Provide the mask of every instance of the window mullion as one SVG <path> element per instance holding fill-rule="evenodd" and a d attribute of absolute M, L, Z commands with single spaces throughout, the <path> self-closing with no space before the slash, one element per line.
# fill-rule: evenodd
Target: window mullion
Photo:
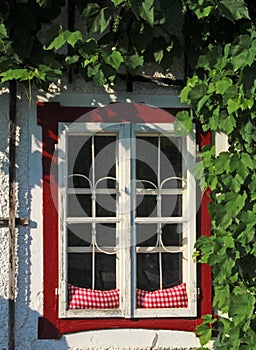
<path fill-rule="evenodd" d="M 188 185 L 186 193 L 187 194 L 186 201 L 186 211 L 185 215 L 191 220 L 186 224 L 187 239 L 188 241 L 187 248 L 187 255 L 188 257 L 192 256 L 194 248 L 194 244 L 196 239 L 196 219 L 195 221 L 196 213 L 196 185 L 194 177 L 192 172 L 195 164 L 196 152 L 195 133 L 194 129 L 186 138 L 187 157 L 186 161 L 187 181 Z M 195 312 L 196 308 L 196 300 L 194 297 L 196 285 L 196 263 L 192 262 L 188 266 L 189 286 L 188 284 L 191 306 L 190 304 L 191 309 Z"/>
<path fill-rule="evenodd" d="M 162 200 L 161 193 L 161 172 L 160 174 L 161 168 L 160 166 L 161 164 L 160 160 L 161 156 L 161 143 L 160 136 L 158 136 L 158 141 L 157 160 L 157 209 L 157 218 L 161 218 L 162 213 L 161 212 L 161 204 Z M 159 253 L 159 286 L 161 290 L 163 286 L 163 277 L 162 272 L 163 274 L 162 263 L 162 254 L 160 250 Z M 161 238 L 162 232 L 162 223 L 160 222 L 158 223 L 157 224 L 157 234 L 158 236 L 157 240 L 157 244 L 160 245 L 162 241 L 162 236 Z"/>
<path fill-rule="evenodd" d="M 120 273 L 119 275 L 120 279 L 120 288 L 122 311 L 123 316 L 129 318 L 131 315 L 131 285 L 130 281 L 131 271 L 131 267 L 130 263 L 131 259 L 130 244 L 131 246 L 130 236 L 131 220 L 130 216 L 131 206 L 131 193 L 130 170 L 131 147 L 130 144 L 130 123 L 123 123 L 120 130 L 118 171 L 119 171 L 119 215 L 121 219 L 118 224 L 119 230 L 118 237 L 119 235 Z"/>
<path fill-rule="evenodd" d="M 59 300 L 59 309 L 61 317 L 66 315 L 67 291 L 67 261 L 68 257 L 67 248 L 66 225 L 66 213 L 67 209 L 66 207 L 67 203 L 66 199 L 67 179 L 67 145 L 68 139 L 66 130 L 68 129 L 64 126 L 60 126 L 59 131 L 60 139 L 58 147 L 58 152 L 62 153 L 62 158 L 59 157 L 58 173 L 59 181 L 59 191 L 60 193 L 58 205 L 59 221 L 58 236 L 59 234 L 59 257 L 60 255 L 59 264 L 59 268 L 60 274 L 58 290 Z M 63 160 L 63 156 L 65 157 Z"/>
<path fill-rule="evenodd" d="M 92 170 L 91 168 L 92 174 L 92 218 L 95 219 L 96 215 L 96 203 L 95 184 L 95 139 L 93 134 L 91 138 L 92 140 L 91 146 L 92 164 Z M 95 274 L 96 272 L 95 267 L 96 269 L 95 262 L 95 252 L 96 228 L 96 224 L 94 220 L 93 219 L 92 226 L 92 269 L 91 273 L 92 275 L 92 289 L 95 289 Z"/>
<path fill-rule="evenodd" d="M 130 180 L 131 186 L 131 208 L 130 212 L 131 228 L 131 244 L 130 248 L 131 254 L 131 259 L 130 263 L 131 267 L 131 303 L 130 307 L 131 317 L 134 317 L 135 313 L 136 305 L 136 275 L 137 277 L 136 268 L 136 225 L 135 221 L 136 215 L 136 129 L 134 124 L 131 124 L 130 136 L 131 144 L 131 182 Z"/>

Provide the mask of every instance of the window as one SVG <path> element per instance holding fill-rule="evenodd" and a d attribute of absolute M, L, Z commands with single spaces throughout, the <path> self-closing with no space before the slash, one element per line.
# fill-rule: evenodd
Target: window
<path fill-rule="evenodd" d="M 197 208 L 198 190 L 192 173 L 196 152 L 196 130 L 186 137 L 175 137 L 172 114 L 140 104 L 116 104 L 93 110 L 76 121 L 86 110 L 81 108 L 68 108 L 49 104 L 39 108 L 44 140 L 43 162 L 44 182 L 44 314 L 39 323 L 39 338 L 57 337 L 67 332 L 92 329 L 119 327 L 193 330 L 203 314 L 211 312 L 211 294 L 210 269 L 206 266 L 198 268 L 192 258 L 194 244 L 198 233 L 209 234 L 209 221 L 206 211 L 206 200 Z"/>
<path fill-rule="evenodd" d="M 195 182 L 191 172 L 195 159 L 195 139 L 193 133 L 185 138 L 175 137 L 172 124 L 134 124 L 125 122 L 120 124 L 86 123 L 60 124 L 60 129 L 59 200 L 60 270 L 60 317 L 92 317 L 97 316 L 112 317 L 117 316 L 131 317 L 196 316 L 196 263 L 191 259 L 196 236 L 195 221 L 196 208 L 195 193 Z M 172 296 L 171 292 L 176 290 L 179 294 Z"/>

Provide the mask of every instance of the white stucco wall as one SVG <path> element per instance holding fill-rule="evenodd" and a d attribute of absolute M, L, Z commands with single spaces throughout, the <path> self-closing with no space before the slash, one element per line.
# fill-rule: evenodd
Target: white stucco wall
<path fill-rule="evenodd" d="M 28 217 L 30 221 L 29 227 L 19 227 L 17 231 L 17 252 L 18 256 L 17 271 L 16 329 L 16 349 L 21 350 L 39 350 L 54 349 L 58 350 L 73 349 L 116 349 L 187 349 L 199 347 L 199 342 L 193 333 L 172 331 L 154 330 L 108 330 L 83 332 L 64 336 L 58 341 L 37 339 L 37 327 L 38 317 L 42 314 L 43 304 L 43 276 L 42 259 L 43 255 L 42 232 L 42 194 L 41 177 L 42 173 L 41 158 L 41 127 L 37 125 L 36 116 L 36 107 L 34 103 L 30 105 L 27 99 L 23 93 L 19 102 L 17 115 L 19 128 L 19 133 L 17 151 L 17 169 L 18 209 L 17 216 L 22 217 Z M 178 107 L 179 103 L 177 98 L 178 92 L 169 88 L 153 88 L 148 84 L 135 84 L 134 93 L 126 94 L 124 84 L 120 84 L 118 92 L 113 92 L 107 96 L 103 89 L 97 88 L 93 85 L 78 83 L 71 88 L 67 87 L 63 89 L 66 95 L 62 94 L 55 98 L 65 105 L 102 105 L 111 101 L 128 101 L 145 102 L 153 105 Z M 1 122 L 0 135 L 0 216 L 7 217 L 8 213 L 8 111 L 8 95 L 3 93 L 0 97 L 0 118 Z M 8 229 L 0 227 L 0 350 L 7 349 L 7 312 L 8 284 Z M 36 92 L 34 99 L 46 99 L 50 97 Z"/>

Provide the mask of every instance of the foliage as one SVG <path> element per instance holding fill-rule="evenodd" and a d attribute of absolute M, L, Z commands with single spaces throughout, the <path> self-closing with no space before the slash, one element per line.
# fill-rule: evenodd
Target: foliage
<path fill-rule="evenodd" d="M 182 52 L 180 39 L 174 33 L 176 26 L 181 26 L 183 22 L 182 4 L 181 0 L 174 0 L 170 5 L 168 0 L 103 0 L 90 1 L 68 0 L 75 5 L 77 18 L 82 23 L 80 28 L 73 30 L 73 26 L 56 25 L 60 20 L 59 15 L 65 3 L 64 0 L 14 0 L 10 2 L 2 0 L 3 8 L 0 12 L 0 74 L 3 82 L 16 78 L 20 81 L 32 80 L 39 84 L 44 82 L 51 81 L 59 76 L 69 67 L 76 70 L 86 79 L 93 79 L 100 85 L 115 82 L 118 73 L 127 73 L 133 75 L 147 63 L 156 63 L 161 66 L 164 72 L 168 72 L 174 56 L 179 56 Z"/>
<path fill-rule="evenodd" d="M 203 160 L 196 165 L 195 174 L 200 180 L 203 189 L 210 188 L 210 200 L 209 209 L 212 225 L 212 237 L 201 236 L 196 244 L 196 255 L 201 263 L 207 263 L 212 266 L 214 291 L 213 306 L 224 315 L 219 317 L 217 324 L 218 335 L 215 344 L 218 349 L 255 349 L 256 339 L 256 309 L 255 305 L 256 285 L 256 238 L 255 234 L 256 220 L 256 176 L 255 172 L 256 162 L 255 134 L 256 116 L 255 91 L 256 32 L 253 20 L 249 18 L 248 7 L 244 1 L 187 1 L 188 8 L 192 11 L 185 24 L 188 55 L 193 73 L 181 93 L 181 101 L 191 105 L 191 113 L 185 112 L 177 116 L 181 121 L 195 118 L 200 121 L 204 131 L 224 132 L 228 137 L 229 151 L 216 155 L 214 146 L 205 146 L 199 155 Z M 212 325 L 214 320 L 209 314 L 197 330 L 203 346 L 212 338 Z"/>
<path fill-rule="evenodd" d="M 218 349 L 254 349 L 256 342 L 256 316 L 255 312 L 256 276 L 256 255 L 255 232 L 256 216 L 255 132 L 256 106 L 255 100 L 256 78 L 256 32 L 255 28 L 256 10 L 253 0 L 102 0 L 91 1 L 72 0 L 82 23 L 82 28 L 75 28 L 71 25 L 58 25 L 65 0 L 1 0 L 0 15 L 0 76 L 3 82 L 13 80 L 34 82 L 46 88 L 48 83 L 61 76 L 66 69 L 75 69 L 87 79 L 92 79 L 100 85 L 115 82 L 119 72 L 135 75 L 146 63 L 156 63 L 167 73 L 174 57 L 185 53 L 189 67 L 189 76 L 181 94 L 181 101 L 190 105 L 190 111 L 183 111 L 176 116 L 180 122 L 175 124 L 177 134 L 186 135 L 191 128 L 194 118 L 200 122 L 204 132 L 224 132 L 228 137 L 229 151 L 216 155 L 214 146 L 205 146 L 198 156 L 204 160 L 196 164 L 195 173 L 203 189 L 210 188 L 209 212 L 212 220 L 212 236 L 199 238 L 196 245 L 198 261 L 212 266 L 214 289 L 214 307 L 222 313 L 217 322 L 218 335 L 215 342 Z M 203 347 L 212 336 L 212 327 L 217 324 L 211 315 L 206 315 L 198 329 Z M 183 39 L 175 29 L 183 27 Z"/>

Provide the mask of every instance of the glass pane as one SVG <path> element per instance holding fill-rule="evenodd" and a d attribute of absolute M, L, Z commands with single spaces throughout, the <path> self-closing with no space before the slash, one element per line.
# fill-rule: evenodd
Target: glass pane
<path fill-rule="evenodd" d="M 68 283 L 84 288 L 92 288 L 92 253 L 80 254 L 82 253 L 68 253 Z M 116 289 L 116 255 L 109 255 L 98 253 L 95 256 L 95 289 L 102 290 Z"/>
<path fill-rule="evenodd" d="M 67 215 L 70 217 L 75 216 L 73 217 L 78 217 L 87 216 L 91 217 L 92 213 L 91 199 L 91 195 L 77 195 L 69 194 L 68 196 L 67 209 Z"/>
<path fill-rule="evenodd" d="M 99 195 L 99 193 L 96 197 L 96 216 L 99 217 L 115 217 L 116 215 L 116 195 Z"/>
<path fill-rule="evenodd" d="M 90 253 L 86 254 L 76 253 L 69 253 L 68 256 L 68 283 L 72 284 L 75 286 L 86 288 L 91 288 L 92 286 L 92 254 Z"/>
<path fill-rule="evenodd" d="M 95 289 L 104 290 L 108 290 L 117 288 L 116 287 L 116 255 L 110 255 L 98 253 L 96 255 L 96 262 L 95 260 L 96 268 L 96 274 Z"/>
<path fill-rule="evenodd" d="M 95 136 L 94 140 L 95 148 L 95 182 L 105 177 L 112 177 L 116 178 L 116 136 Z M 102 180 L 97 186 L 97 188 L 116 188 L 116 182 L 112 180 Z"/>
<path fill-rule="evenodd" d="M 161 156 L 160 158 L 161 162 L 160 171 L 161 175 L 160 177 L 161 183 L 166 179 L 170 177 L 182 177 L 182 165 L 181 142 L 182 142 L 181 138 L 177 138 L 161 137 Z M 164 188 L 174 188 L 178 186 L 181 187 L 181 182 L 172 181 L 168 181 Z"/>
<path fill-rule="evenodd" d="M 146 224 L 137 224 L 136 227 L 136 245 L 139 246 L 143 247 L 146 246 L 156 246 L 157 240 L 157 225 L 153 224 L 154 225 Z"/>
<path fill-rule="evenodd" d="M 116 225 L 114 224 L 106 224 L 100 223 L 102 224 L 96 224 L 96 236 L 97 244 L 101 247 L 105 246 L 106 247 L 115 247 L 116 245 Z"/>
<path fill-rule="evenodd" d="M 158 153 L 157 149 L 158 141 L 158 137 L 137 137 L 136 142 L 136 180 L 146 180 L 152 182 L 157 186 L 157 161 Z M 149 184 L 144 184 L 145 188 L 154 188 Z"/>
<path fill-rule="evenodd" d="M 162 253 L 163 277 L 163 288 L 165 288 L 172 287 L 181 283 L 182 283 L 182 253 Z"/>
<path fill-rule="evenodd" d="M 162 217 L 181 217 L 182 215 L 182 195 L 162 195 L 161 206 L 161 211 Z"/>
<path fill-rule="evenodd" d="M 68 246 L 72 247 L 73 246 L 89 246 L 91 242 L 91 224 L 73 224 L 69 225 L 67 230 L 68 234 Z"/>
<path fill-rule="evenodd" d="M 83 136 L 68 136 L 68 147 L 67 145 L 68 152 L 68 176 L 75 174 L 79 174 L 83 176 L 75 176 L 69 177 L 68 182 L 68 187 L 90 188 L 88 180 L 84 178 L 84 176 L 89 177 L 90 170 L 91 166 L 92 155 L 91 150 L 91 138 Z"/>
<path fill-rule="evenodd" d="M 149 217 L 149 216 L 153 217 L 157 216 L 157 205 L 156 196 L 152 195 L 147 195 L 143 196 L 141 195 L 137 195 L 136 198 L 136 216 L 139 217 Z"/>
<path fill-rule="evenodd" d="M 182 281 L 182 253 L 148 253 L 143 253 L 141 254 L 137 254 L 137 288 L 145 290 L 150 291 L 156 290 L 160 288 L 160 276 L 159 259 L 162 259 L 162 283 L 163 283 L 162 287 L 165 288 L 171 287 L 180 284 Z"/>
<path fill-rule="evenodd" d="M 164 245 L 167 246 L 182 246 L 182 224 L 167 224 L 162 227 L 162 240 Z"/>
<path fill-rule="evenodd" d="M 157 253 L 146 254 L 148 253 L 143 253 L 141 254 L 137 254 L 137 288 L 140 289 L 151 291 L 158 289 L 159 289 L 160 284 L 159 283 L 159 254 Z"/>

